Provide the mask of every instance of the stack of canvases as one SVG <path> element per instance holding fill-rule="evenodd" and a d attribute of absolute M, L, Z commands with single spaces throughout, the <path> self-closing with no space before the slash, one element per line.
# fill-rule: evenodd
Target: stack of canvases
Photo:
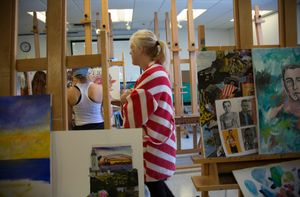
<path fill-rule="evenodd" d="M 277 49 L 265 49 L 239 50 L 224 52 L 205 51 L 198 54 L 198 87 L 200 94 L 200 114 L 202 133 L 202 142 L 204 150 L 204 157 L 238 156 L 250 154 L 257 152 L 261 154 L 300 152 L 300 48 L 279 48 Z M 299 182 L 300 170 L 293 180 Z M 279 177 L 283 176 L 284 170 L 279 171 Z M 275 184 L 272 188 L 278 188 L 280 184 Z M 248 182 L 251 186 L 254 192 L 254 184 Z M 267 179 L 267 173 L 265 175 L 259 174 Z M 263 184 L 270 184 L 267 181 Z M 292 171 L 296 173 L 296 168 Z"/>

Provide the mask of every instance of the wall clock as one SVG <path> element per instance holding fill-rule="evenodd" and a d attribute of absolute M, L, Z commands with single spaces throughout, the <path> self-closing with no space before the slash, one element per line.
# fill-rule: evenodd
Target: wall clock
<path fill-rule="evenodd" d="M 24 52 L 29 52 L 31 50 L 31 46 L 29 42 L 23 41 L 25 42 L 21 42 L 20 47 L 20 49 Z"/>

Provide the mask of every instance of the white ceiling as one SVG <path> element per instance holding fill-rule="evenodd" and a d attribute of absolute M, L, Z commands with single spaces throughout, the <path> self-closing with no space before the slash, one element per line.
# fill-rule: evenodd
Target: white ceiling
<path fill-rule="evenodd" d="M 138 29 L 143 29 L 145 28 L 153 30 L 154 26 L 154 12 L 158 12 L 159 28 L 164 29 L 165 12 L 170 12 L 171 0 L 109 0 L 109 9 L 133 9 L 133 17 L 130 31 L 126 30 L 126 26 L 125 23 L 113 23 L 113 35 L 124 35 L 129 34 Z M 194 24 L 195 28 L 201 24 L 205 25 L 205 28 L 211 28 L 228 29 L 233 27 L 233 22 L 229 22 L 233 17 L 233 0 L 193 0 L 193 9 L 208 9 L 205 13 L 195 19 Z M 29 11 L 40 11 L 47 10 L 47 0 L 19 0 L 19 35 L 32 34 L 32 16 L 26 13 Z M 68 36 L 83 36 L 83 26 L 77 25 L 83 17 L 83 4 L 84 0 L 67 0 L 67 21 L 69 22 L 68 29 Z M 271 9 L 277 11 L 277 0 L 252 0 L 252 5 L 259 5 L 260 9 Z M 97 11 L 101 13 L 101 0 L 91 0 L 92 21 L 95 21 Z M 187 0 L 176 0 L 177 14 L 183 9 L 187 7 Z M 45 25 L 41 22 L 39 22 L 39 28 L 40 32 L 45 32 Z M 186 22 L 180 24 L 184 27 L 186 27 Z"/>

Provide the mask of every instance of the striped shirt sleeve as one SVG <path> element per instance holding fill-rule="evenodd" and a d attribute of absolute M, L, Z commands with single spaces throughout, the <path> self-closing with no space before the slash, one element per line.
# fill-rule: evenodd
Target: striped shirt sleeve
<path fill-rule="evenodd" d="M 136 89 L 127 97 L 127 101 L 123 108 L 123 112 L 126 118 L 125 117 L 124 127 L 127 128 L 139 128 L 143 126 L 148 120 L 150 115 L 157 109 L 158 105 L 157 101 L 155 99 L 151 93 L 144 89 Z"/>

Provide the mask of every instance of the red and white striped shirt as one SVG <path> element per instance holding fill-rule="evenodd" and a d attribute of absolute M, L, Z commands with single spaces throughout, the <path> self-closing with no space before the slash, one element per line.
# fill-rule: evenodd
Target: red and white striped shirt
<path fill-rule="evenodd" d="M 124 128 L 138 128 L 142 127 L 144 132 L 144 139 L 143 143 L 144 151 L 144 165 L 145 181 L 148 182 L 163 180 L 173 175 L 175 171 L 176 167 L 175 163 L 176 159 L 176 140 L 174 115 L 171 85 L 168 76 L 164 68 L 158 64 L 150 64 L 137 81 L 133 90 L 130 95 L 126 97 L 127 102 L 123 106 Z"/>

